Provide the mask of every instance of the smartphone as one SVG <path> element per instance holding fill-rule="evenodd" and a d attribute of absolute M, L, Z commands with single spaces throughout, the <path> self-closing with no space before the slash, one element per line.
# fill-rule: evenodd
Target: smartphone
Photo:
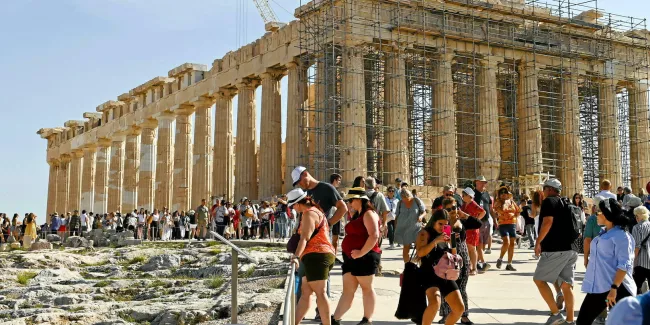
<path fill-rule="evenodd" d="M 450 237 L 451 237 L 451 226 L 449 225 L 444 225 L 443 228 L 443 233 Z"/>

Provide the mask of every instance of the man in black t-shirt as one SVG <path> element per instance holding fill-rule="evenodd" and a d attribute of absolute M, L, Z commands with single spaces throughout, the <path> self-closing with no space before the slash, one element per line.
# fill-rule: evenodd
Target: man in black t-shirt
<path fill-rule="evenodd" d="M 479 234 L 480 248 L 477 249 L 477 268 L 479 273 L 483 273 L 489 269 L 491 265 L 485 262 L 483 254 L 491 254 L 491 248 L 492 240 L 491 236 L 492 230 L 492 219 L 491 215 L 492 211 L 492 200 L 486 187 L 487 181 L 484 176 L 478 176 L 475 180 L 475 192 L 474 201 L 482 207 L 486 212 L 485 216 L 481 220 L 483 224 L 479 230 Z"/>
<path fill-rule="evenodd" d="M 531 216 L 532 210 L 530 206 L 533 202 L 529 200 L 527 201 L 525 198 L 520 201 L 521 209 L 521 215 L 524 219 L 525 223 L 525 232 L 529 239 L 531 249 L 534 249 L 537 236 L 537 229 L 535 229 L 535 219 Z"/>
<path fill-rule="evenodd" d="M 578 255 L 571 247 L 573 240 L 570 233 L 571 227 L 567 221 L 568 216 L 564 204 L 561 200 L 560 194 L 562 187 L 560 181 L 556 179 L 548 179 L 543 186 L 545 198 L 540 208 L 538 237 L 535 249 L 535 254 L 540 257 L 533 278 L 544 300 L 550 308 L 551 315 L 546 324 L 564 323 L 564 317 L 561 313 L 554 298 L 553 293 L 548 283 L 559 283 L 566 304 L 567 316 L 566 322 L 572 323 L 574 318 L 574 298 L 572 290 L 574 282 L 574 272 Z"/>

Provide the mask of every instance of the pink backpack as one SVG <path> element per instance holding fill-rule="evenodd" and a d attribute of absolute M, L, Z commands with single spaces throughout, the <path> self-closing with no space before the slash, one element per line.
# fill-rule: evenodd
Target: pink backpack
<path fill-rule="evenodd" d="M 461 269 L 463 265 L 463 261 L 461 257 L 456 254 L 452 254 L 449 252 L 445 252 L 438 262 L 434 267 L 435 274 L 442 279 L 455 281 L 459 278 Z"/>

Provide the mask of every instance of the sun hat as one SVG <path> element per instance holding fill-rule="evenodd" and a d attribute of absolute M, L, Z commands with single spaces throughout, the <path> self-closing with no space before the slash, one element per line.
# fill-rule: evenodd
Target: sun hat
<path fill-rule="evenodd" d="M 484 182 L 488 182 L 486 178 L 482 175 L 478 176 L 475 179 L 475 181 Z"/>
<path fill-rule="evenodd" d="M 361 187 L 350 188 L 346 196 L 346 200 L 357 199 L 364 199 L 369 200 L 369 199 L 366 193 L 365 188 Z"/>
<path fill-rule="evenodd" d="M 498 188 L 497 193 L 499 193 L 503 190 L 505 189 L 507 192 L 507 194 L 512 194 L 510 190 L 507 186 L 503 185 Z"/>
<path fill-rule="evenodd" d="M 544 182 L 543 187 L 547 187 L 547 186 L 555 189 L 561 192 L 562 188 L 562 184 L 561 183 L 558 179 L 554 178 L 551 178 Z"/>
<path fill-rule="evenodd" d="M 298 166 L 291 172 L 291 176 L 293 181 L 293 186 L 295 187 L 298 182 L 300 181 L 302 173 L 307 170 L 306 169 L 306 168 L 302 166 Z"/>
<path fill-rule="evenodd" d="M 303 190 L 299 188 L 290 191 L 287 195 L 288 200 L 286 204 L 290 207 L 299 202 L 306 197 L 307 197 L 307 193 Z"/>
<path fill-rule="evenodd" d="M 474 198 L 475 194 L 474 190 L 472 188 L 468 187 L 464 189 L 463 192 L 464 193 L 473 198 Z"/>

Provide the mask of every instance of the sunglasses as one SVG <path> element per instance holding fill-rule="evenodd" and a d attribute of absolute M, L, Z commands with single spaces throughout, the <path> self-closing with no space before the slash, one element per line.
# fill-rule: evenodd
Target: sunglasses
<path fill-rule="evenodd" d="M 453 206 L 449 208 L 445 208 L 445 210 L 449 212 L 457 210 L 457 207 L 455 206 Z"/>
<path fill-rule="evenodd" d="M 390 193 L 396 192 L 393 190 L 388 190 L 389 194 Z"/>
<path fill-rule="evenodd" d="M 499 194 L 508 194 L 508 191 L 502 190 L 503 191 L 499 191 Z"/>

